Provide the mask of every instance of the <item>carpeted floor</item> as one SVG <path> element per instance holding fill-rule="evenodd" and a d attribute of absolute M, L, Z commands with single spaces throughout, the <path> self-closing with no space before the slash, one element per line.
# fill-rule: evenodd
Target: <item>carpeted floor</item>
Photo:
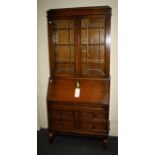
<path fill-rule="evenodd" d="M 52 144 L 50 141 L 49 143 L 48 139 L 47 130 L 41 130 L 37 132 L 37 155 L 118 155 L 118 138 L 116 137 L 109 137 L 109 140 L 107 150 L 104 149 L 102 144 L 100 141 L 100 140 L 94 138 L 69 136 L 56 136 Z"/>

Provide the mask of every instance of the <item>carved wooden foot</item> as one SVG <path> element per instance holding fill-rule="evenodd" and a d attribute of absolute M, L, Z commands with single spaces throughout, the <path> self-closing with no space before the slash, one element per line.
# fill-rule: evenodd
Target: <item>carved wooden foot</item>
<path fill-rule="evenodd" d="M 48 133 L 49 141 L 52 142 L 53 142 L 53 141 L 55 137 L 55 133 L 50 132 Z"/>
<path fill-rule="evenodd" d="M 103 144 L 103 148 L 106 149 L 107 149 L 108 141 L 109 140 L 104 138 L 101 140 Z"/>

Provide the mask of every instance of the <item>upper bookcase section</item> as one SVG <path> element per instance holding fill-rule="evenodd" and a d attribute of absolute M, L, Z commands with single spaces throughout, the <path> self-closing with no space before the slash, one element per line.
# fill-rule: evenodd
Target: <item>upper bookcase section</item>
<path fill-rule="evenodd" d="M 111 8 L 108 6 L 97 6 L 95 7 L 86 7 L 70 8 L 55 9 L 51 9 L 47 11 L 48 17 L 48 18 L 65 16 L 70 16 L 70 15 L 74 16 L 89 15 L 87 14 L 92 15 L 101 15 L 99 14 L 105 15 L 103 14 L 107 15 L 111 15 Z"/>
<path fill-rule="evenodd" d="M 110 38 L 111 12 L 111 8 L 107 6 L 102 7 L 92 7 L 72 8 L 58 9 L 54 9 L 47 11 L 48 19 L 48 41 L 49 47 L 50 69 L 50 77 L 55 78 L 59 77 L 62 78 L 70 77 L 75 78 L 109 78 L 110 68 Z"/>

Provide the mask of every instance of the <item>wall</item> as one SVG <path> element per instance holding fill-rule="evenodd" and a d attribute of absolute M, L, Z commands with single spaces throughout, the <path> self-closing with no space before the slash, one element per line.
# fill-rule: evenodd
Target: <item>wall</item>
<path fill-rule="evenodd" d="M 53 8 L 62 8 L 92 6 L 101 6 L 108 5 L 112 7 L 112 17 L 111 38 L 111 86 L 110 107 L 110 120 L 111 124 L 110 129 L 110 135 L 117 136 L 118 112 L 118 108 L 117 87 L 117 39 L 118 41 L 117 34 L 117 23 L 118 17 L 117 8 L 117 0 L 94 0 L 96 1 L 90 0 L 38 0 L 38 15 L 37 19 L 38 23 L 37 22 L 38 28 L 38 43 L 37 47 L 38 51 L 38 90 L 37 94 L 38 98 L 38 117 L 39 115 L 38 122 L 38 129 L 41 128 L 47 128 L 47 116 L 46 101 L 47 87 L 49 75 L 49 70 L 48 51 L 47 30 L 47 26 L 46 11 Z"/>

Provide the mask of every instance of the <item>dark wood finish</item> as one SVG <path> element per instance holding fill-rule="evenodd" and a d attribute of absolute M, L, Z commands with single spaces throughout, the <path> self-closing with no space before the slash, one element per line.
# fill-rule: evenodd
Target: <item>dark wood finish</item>
<path fill-rule="evenodd" d="M 50 71 L 50 75 L 48 87 L 47 101 L 48 117 L 48 121 L 49 139 L 52 141 L 56 134 L 69 134 L 85 136 L 94 136 L 102 139 L 102 143 L 107 143 L 110 123 L 109 122 L 109 106 L 110 84 L 110 28 L 111 8 L 107 6 L 103 7 L 90 7 L 78 8 L 58 9 L 54 9 L 47 11 L 48 23 L 48 35 L 49 51 Z M 76 86 L 78 81 L 81 95 L 78 98 L 74 96 Z"/>

